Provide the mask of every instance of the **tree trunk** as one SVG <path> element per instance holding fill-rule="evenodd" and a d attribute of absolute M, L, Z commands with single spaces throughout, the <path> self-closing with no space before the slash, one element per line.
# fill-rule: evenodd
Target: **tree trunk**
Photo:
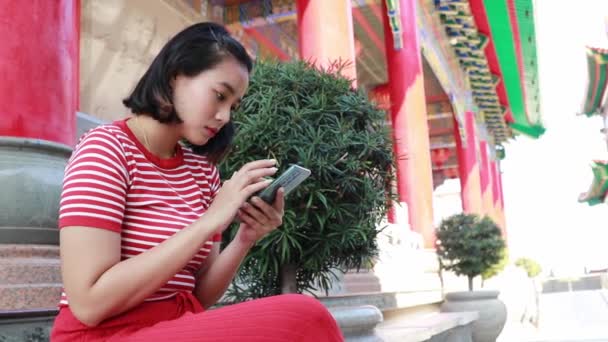
<path fill-rule="evenodd" d="M 473 277 L 469 276 L 468 277 L 468 283 L 469 291 L 473 291 Z"/>
<path fill-rule="evenodd" d="M 280 271 L 280 280 L 281 292 L 282 294 L 297 293 L 297 279 L 296 281 L 297 267 L 293 264 L 286 264 L 281 266 Z"/>

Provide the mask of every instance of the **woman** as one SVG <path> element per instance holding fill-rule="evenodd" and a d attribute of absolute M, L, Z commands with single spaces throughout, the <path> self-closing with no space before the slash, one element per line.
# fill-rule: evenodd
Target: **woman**
<path fill-rule="evenodd" d="M 81 138 L 66 168 L 59 215 L 60 244 L 64 290 L 50 340 L 59 341 L 342 341 L 341 333 L 328 311 L 317 300 L 301 295 L 277 296 L 205 311 L 222 296 L 251 246 L 282 223 L 284 197 L 281 189 L 274 204 L 270 205 L 251 195 L 270 184 L 263 178 L 276 173 L 275 160 L 258 160 L 245 165 L 221 186 L 216 164 L 228 150 L 234 131 L 229 114 L 246 92 L 252 63 L 244 48 L 220 25 L 200 22 L 179 33 L 166 44 L 124 103 L 134 113 L 134 117 L 93 129 Z M 219 243 L 221 234 L 236 216 L 242 222 L 235 238 L 220 254 Z"/>

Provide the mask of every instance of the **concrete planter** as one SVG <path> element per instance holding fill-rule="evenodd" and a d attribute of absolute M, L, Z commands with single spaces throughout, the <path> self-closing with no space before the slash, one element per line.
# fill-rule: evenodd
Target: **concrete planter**
<path fill-rule="evenodd" d="M 497 338 L 500 334 L 506 322 L 507 312 L 505 304 L 498 299 L 499 291 L 471 291 L 469 292 L 455 292 L 446 294 L 445 302 L 440 306 L 442 312 L 452 312 L 475 311 L 479 312 L 479 319 L 473 325 L 473 342 L 495 342 Z"/>
<path fill-rule="evenodd" d="M 62 185 L 64 169 L 72 150 L 67 146 L 43 140 L 11 137 L 0 137 L 0 183 L 3 187 L 3 194 L 0 198 L 0 244 L 45 244 L 58 245 L 57 225 L 59 200 Z"/>

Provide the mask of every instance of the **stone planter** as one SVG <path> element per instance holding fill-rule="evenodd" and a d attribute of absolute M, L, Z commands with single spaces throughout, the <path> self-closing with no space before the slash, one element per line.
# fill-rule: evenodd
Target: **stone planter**
<path fill-rule="evenodd" d="M 0 244 L 43 244 L 58 245 L 57 223 L 59 202 L 65 165 L 72 151 L 69 147 L 59 144 L 42 140 L 11 137 L 0 137 L 0 182 L 3 188 L 0 198 Z"/>
<path fill-rule="evenodd" d="M 0 198 L 0 316 L 22 318 L 31 314 L 37 315 L 43 311 L 55 310 L 61 293 L 61 284 L 59 250 L 59 235 L 57 227 L 59 201 L 62 185 L 64 169 L 72 151 L 69 147 L 43 140 L 13 137 L 0 137 L 0 183 L 2 187 Z M 0 341 L 4 341 L 7 335 L 0 334 Z M 4 332 L 5 325 L 0 325 L 0 331 Z"/>
<path fill-rule="evenodd" d="M 506 322 L 507 312 L 505 304 L 498 299 L 499 291 L 471 291 L 469 292 L 455 292 L 446 294 L 445 302 L 440 306 L 442 312 L 478 311 L 479 315 L 479 319 L 473 325 L 473 342 L 495 342 L 497 338 L 500 334 Z"/>

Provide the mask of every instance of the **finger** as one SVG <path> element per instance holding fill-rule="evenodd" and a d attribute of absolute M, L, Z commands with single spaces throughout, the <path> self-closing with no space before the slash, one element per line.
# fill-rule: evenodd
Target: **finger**
<path fill-rule="evenodd" d="M 267 221 L 263 223 L 265 224 L 274 226 L 278 226 L 282 224 L 282 218 L 283 214 L 282 210 L 283 202 L 283 198 L 284 194 L 279 195 L 278 190 L 276 195 L 279 199 L 275 198 L 275 203 L 281 203 L 279 210 L 274 205 L 270 205 L 260 198 L 256 196 L 251 199 L 251 203 L 267 217 Z"/>
<path fill-rule="evenodd" d="M 285 189 L 282 187 L 278 189 L 273 206 L 278 213 L 282 216 L 284 209 Z"/>
<path fill-rule="evenodd" d="M 272 215 L 267 215 L 267 213 L 255 206 L 258 204 L 253 205 L 249 203 L 245 203 L 243 206 L 242 211 L 246 213 L 250 216 L 254 218 L 259 224 L 263 225 L 267 225 L 271 220 Z M 264 202 L 256 196 L 252 201 L 257 202 L 259 201 Z M 270 209 L 274 210 L 271 206 Z"/>
<path fill-rule="evenodd" d="M 273 167 L 277 165 L 277 161 L 274 159 L 261 159 L 263 160 L 258 160 L 247 163 L 239 170 L 246 172 L 252 170 L 263 168 L 268 168 Z"/>
<path fill-rule="evenodd" d="M 247 198 L 248 198 L 255 193 L 256 193 L 267 187 L 272 183 L 272 180 L 264 180 L 264 181 L 253 183 L 248 185 L 243 189 L 245 193 Z"/>
<path fill-rule="evenodd" d="M 234 182 L 237 189 L 242 189 L 252 184 L 260 183 L 267 180 L 265 177 L 273 176 L 278 170 L 273 167 L 271 168 L 260 169 L 249 171 L 246 173 L 238 173 L 235 177 L 230 180 Z"/>
<path fill-rule="evenodd" d="M 248 171 L 245 175 L 249 182 L 253 182 L 261 178 L 263 178 L 274 175 L 277 171 L 278 169 L 275 167 L 271 167 L 269 168 L 264 168 L 252 170 Z"/>
<path fill-rule="evenodd" d="M 241 222 L 246 224 L 251 228 L 255 230 L 258 230 L 260 226 L 259 222 L 247 213 L 243 211 L 239 211 L 238 215 Z"/>

